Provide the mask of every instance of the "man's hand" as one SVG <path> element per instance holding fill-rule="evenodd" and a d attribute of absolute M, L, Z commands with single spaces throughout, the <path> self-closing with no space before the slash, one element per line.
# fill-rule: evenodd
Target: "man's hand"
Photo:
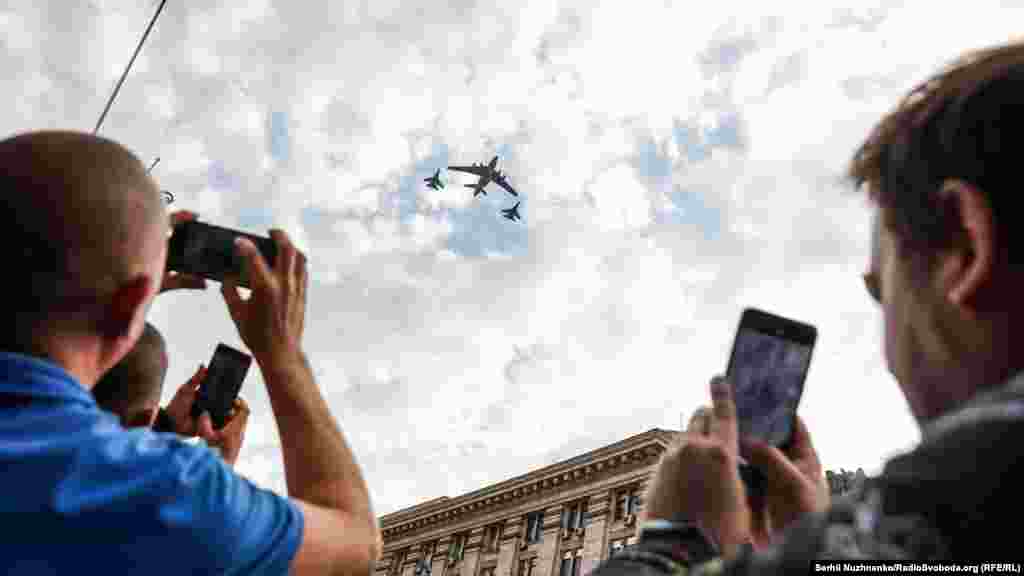
<path fill-rule="evenodd" d="M 806 514 L 827 509 L 830 504 L 830 490 L 808 430 L 802 419 L 797 417 L 791 446 L 784 452 L 759 440 L 746 439 L 741 443 L 743 455 L 766 476 L 765 497 L 767 512 L 772 520 L 772 530 L 781 532 L 797 519 Z"/>
<path fill-rule="evenodd" d="M 160 293 L 181 289 L 201 290 L 206 288 L 206 282 L 203 278 L 189 274 L 169 271 L 164 274 L 162 284 L 160 289 Z M 189 211 L 182 210 L 174 212 L 170 216 L 170 229 L 168 239 L 173 232 L 173 229 L 183 222 L 197 219 L 197 214 Z"/>
<path fill-rule="evenodd" d="M 222 285 L 222 293 L 230 313 L 242 339 L 252 352 L 254 357 L 264 370 L 293 364 L 301 357 L 301 340 L 303 332 L 308 282 L 305 256 L 296 249 L 285 232 L 273 229 L 270 233 L 278 248 L 274 266 L 270 267 L 253 243 L 243 238 L 236 239 L 236 249 L 246 259 L 250 278 L 251 294 L 248 299 L 242 299 L 235 280 L 227 278 Z"/>
<path fill-rule="evenodd" d="M 174 430 L 178 435 L 189 438 L 198 435 L 197 423 L 191 416 L 191 410 L 197 396 L 199 387 L 206 375 L 207 371 L 201 364 L 196 373 L 184 384 L 178 389 L 165 410 L 174 425 Z"/>
<path fill-rule="evenodd" d="M 234 466 L 240 452 L 244 437 L 250 410 L 246 402 L 240 397 L 235 400 L 232 409 L 228 416 L 228 420 L 220 430 L 214 430 L 209 412 L 204 412 L 200 417 L 198 423 L 198 435 L 206 441 L 209 446 L 219 448 L 222 457 L 229 466 Z"/>
<path fill-rule="evenodd" d="M 731 389 L 724 378 L 715 376 L 711 383 L 713 409 L 701 408 L 695 413 L 683 437 L 662 457 L 647 493 L 644 514 L 647 519 L 684 520 L 695 522 L 715 538 L 725 556 L 736 554 L 738 547 L 751 539 L 751 514 L 746 498 L 745 489 L 738 471 L 738 436 L 735 407 L 731 394 Z"/>

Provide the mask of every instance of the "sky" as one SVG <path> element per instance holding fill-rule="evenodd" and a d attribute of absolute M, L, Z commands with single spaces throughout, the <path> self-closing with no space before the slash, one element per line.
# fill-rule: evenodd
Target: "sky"
<path fill-rule="evenodd" d="M 264 234 L 270 226 L 284 228 L 309 256 L 311 280 L 304 346 L 323 392 L 363 469 L 377 513 L 385 514 L 439 496 L 455 496 L 656 427 L 674 429 L 709 397 L 708 381 L 724 368 L 742 308 L 752 306 L 811 323 L 820 331 L 800 408 L 825 466 L 878 472 L 886 459 L 920 439 L 901 393 L 883 361 L 880 314 L 859 282 L 869 254 L 869 203 L 841 179 L 846 162 L 876 120 L 915 84 L 963 51 L 1008 40 L 1024 15 L 1019 2 L 983 0 L 935 8 L 927 1 L 775 2 L 719 0 L 688 11 L 688 3 L 640 0 L 625 2 L 353 2 L 252 0 L 242 3 L 169 0 L 100 132 L 129 146 L 146 164 L 159 157 L 153 176 L 185 207 L 209 222 Z M 2 133 L 42 129 L 91 130 L 158 3 L 154 0 L 0 0 L 0 63 L 7 88 L 0 91 Z M 243 347 L 214 283 L 207 291 L 161 294 L 149 315 L 171 346 L 165 401 L 221 343 Z M 258 484 L 285 492 L 280 444 L 262 379 L 253 369 L 241 392 L 254 409 L 237 469 Z M 521 223 L 499 217 L 513 200 L 494 185 L 476 200 L 464 186 L 474 177 L 444 170 L 445 165 L 484 162 L 495 156 L 522 198 Z M 422 182 L 440 166 L 445 188 L 434 192 Z"/>

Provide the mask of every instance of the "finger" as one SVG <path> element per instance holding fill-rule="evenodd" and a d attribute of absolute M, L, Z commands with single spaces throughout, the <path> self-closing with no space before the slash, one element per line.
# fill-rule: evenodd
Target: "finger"
<path fill-rule="evenodd" d="M 732 392 L 732 386 L 728 379 L 722 376 L 714 376 L 711 381 L 710 386 L 711 390 L 713 418 L 715 422 L 714 434 L 727 445 L 736 448 L 738 436 L 738 428 L 736 418 L 736 410 Z"/>
<path fill-rule="evenodd" d="M 246 302 L 242 298 L 238 289 L 236 280 L 229 278 L 225 278 L 221 286 L 221 292 L 229 312 L 236 325 L 240 327 L 244 316 L 243 312 Z"/>
<path fill-rule="evenodd" d="M 180 210 L 170 214 L 170 227 L 172 231 L 175 227 L 184 222 L 198 219 L 198 214 L 187 210 Z"/>
<path fill-rule="evenodd" d="M 309 281 L 309 277 L 307 263 L 307 257 L 301 251 L 297 251 L 298 257 L 298 267 L 300 294 L 301 301 L 304 303 Z"/>
<path fill-rule="evenodd" d="M 756 468 L 766 477 L 766 481 L 772 485 L 780 487 L 798 487 L 802 484 L 804 476 L 796 466 L 777 448 L 759 440 L 747 439 L 742 444 L 744 455 L 750 462 Z"/>
<path fill-rule="evenodd" d="M 190 274 L 176 273 L 174 276 L 179 288 L 188 289 L 205 289 L 207 285 L 205 278 Z"/>
<path fill-rule="evenodd" d="M 174 224 L 180 223 L 185 221 L 194 220 L 198 218 L 198 214 L 192 211 L 188 210 L 178 210 L 170 214 L 171 221 Z"/>
<path fill-rule="evenodd" d="M 197 390 L 205 376 L 206 370 L 204 365 L 200 364 L 197 370 L 189 380 L 179 388 L 179 392 L 188 395 L 194 394 Z"/>
<path fill-rule="evenodd" d="M 215 443 L 220 440 L 216 432 L 213 427 L 212 419 L 208 411 L 203 411 L 199 418 L 197 431 L 197 435 L 209 443 Z"/>
<path fill-rule="evenodd" d="M 241 256 L 247 260 L 249 275 L 250 286 L 254 287 L 259 284 L 266 285 L 270 282 L 271 276 L 271 272 L 266 261 L 251 240 L 238 236 L 235 240 L 235 246 Z"/>
<path fill-rule="evenodd" d="M 205 279 L 194 275 L 171 272 L 165 278 L 163 284 L 162 291 L 182 289 L 205 289 L 206 285 Z"/>
<path fill-rule="evenodd" d="M 703 406 L 698 408 L 691 417 L 687 427 L 687 432 L 700 436 L 707 435 L 709 426 L 708 421 L 709 408 Z"/>
<path fill-rule="evenodd" d="M 802 418 L 798 414 L 795 418 L 795 423 L 793 431 L 793 438 L 787 452 L 791 459 L 796 460 L 809 460 L 817 462 L 817 454 L 812 442 L 808 428 Z"/>
<path fill-rule="evenodd" d="M 271 231 L 271 237 L 274 239 L 278 246 L 277 260 L 274 267 L 276 271 L 283 272 L 286 278 L 294 278 L 297 270 L 297 265 L 298 255 L 297 251 L 283 231 L 275 229 Z"/>

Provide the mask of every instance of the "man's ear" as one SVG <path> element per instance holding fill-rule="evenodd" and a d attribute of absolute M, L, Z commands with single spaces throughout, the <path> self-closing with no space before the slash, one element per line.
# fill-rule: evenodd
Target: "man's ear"
<path fill-rule="evenodd" d="M 102 317 L 98 319 L 97 326 L 103 339 L 101 365 L 102 371 L 108 370 L 130 352 L 141 335 L 145 324 L 145 314 L 155 294 L 155 284 L 152 278 L 144 275 L 139 275 L 118 287 L 102 309 Z"/>
<path fill-rule="evenodd" d="M 140 275 L 119 286 L 110 299 L 104 311 L 104 316 L 101 321 L 101 328 L 104 336 L 111 339 L 121 338 L 130 336 L 135 332 L 141 333 L 143 323 L 144 311 L 150 300 L 153 287 L 153 280 L 147 276 Z"/>
<path fill-rule="evenodd" d="M 943 289 L 949 302 L 957 307 L 963 307 L 975 301 L 994 273 L 996 254 L 995 224 L 990 204 L 983 192 L 972 185 L 959 180 L 946 180 L 940 192 L 940 198 L 948 206 L 953 225 L 956 229 L 953 242 L 948 253 L 941 256 L 940 272 Z"/>

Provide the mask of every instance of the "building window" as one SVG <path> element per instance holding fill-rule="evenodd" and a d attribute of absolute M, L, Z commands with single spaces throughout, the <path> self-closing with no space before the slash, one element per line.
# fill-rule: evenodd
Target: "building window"
<path fill-rule="evenodd" d="M 635 515 L 639 510 L 639 506 L 640 500 L 635 487 L 631 487 L 616 491 L 615 498 L 615 520 L 622 520 L 628 515 Z"/>
<path fill-rule="evenodd" d="M 502 524 L 495 524 L 485 528 L 484 535 L 484 550 L 490 552 L 494 552 L 498 551 L 501 535 Z"/>
<path fill-rule="evenodd" d="M 563 510 L 562 517 L 562 526 L 563 530 L 583 529 L 586 525 L 587 515 L 587 501 L 583 500 L 570 504 Z"/>
<path fill-rule="evenodd" d="M 519 576 L 534 576 L 534 572 L 536 567 L 536 557 L 532 557 L 532 558 L 521 560 L 519 564 Z"/>
<path fill-rule="evenodd" d="M 467 534 L 458 534 L 453 536 L 452 542 L 449 549 L 448 557 L 450 561 L 458 561 L 463 559 L 464 549 L 467 538 Z"/>
<path fill-rule="evenodd" d="M 407 557 L 407 550 L 395 551 L 392 561 L 390 572 L 393 576 L 396 576 L 400 574 L 403 566 Z"/>
<path fill-rule="evenodd" d="M 574 551 L 569 551 L 564 553 L 562 558 L 559 576 L 580 576 L 581 566 L 583 557 L 583 553 L 582 549 L 577 549 Z"/>
<path fill-rule="evenodd" d="M 492 566 L 491 567 L 481 568 L 478 576 L 494 576 L 496 568 Z"/>
<path fill-rule="evenodd" d="M 422 544 L 421 549 L 421 557 L 429 562 L 431 560 L 437 549 L 437 540 Z"/>
<path fill-rule="evenodd" d="M 543 512 L 535 512 L 527 515 L 526 520 L 526 530 L 525 537 L 527 543 L 535 543 L 541 540 Z"/>

